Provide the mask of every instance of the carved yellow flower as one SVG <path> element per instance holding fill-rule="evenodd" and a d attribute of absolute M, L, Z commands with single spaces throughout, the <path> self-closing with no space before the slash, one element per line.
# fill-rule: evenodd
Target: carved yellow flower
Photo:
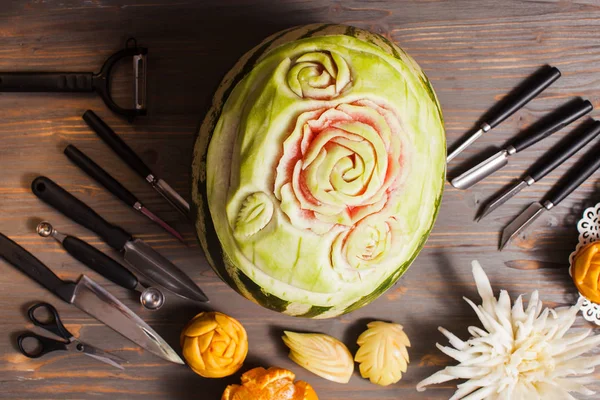
<path fill-rule="evenodd" d="M 193 318 L 183 330 L 181 336 L 181 343 L 184 357 L 192 370 L 203 377 L 212 378 L 219 378 L 231 375 L 240 369 L 247 355 L 248 349 L 247 334 L 240 322 L 233 318 L 218 312 L 202 312 Z"/>
<path fill-rule="evenodd" d="M 581 294 L 594 303 L 600 303 L 600 242 L 595 242 L 585 246 L 579 250 L 574 259 L 572 274 L 575 285 Z"/>

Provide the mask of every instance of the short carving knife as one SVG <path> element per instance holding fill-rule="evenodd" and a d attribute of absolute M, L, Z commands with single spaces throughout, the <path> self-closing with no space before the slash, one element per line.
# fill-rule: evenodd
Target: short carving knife
<path fill-rule="evenodd" d="M 107 144 L 118 154 L 121 159 L 127 163 L 130 167 L 151 184 L 154 189 L 160 194 L 175 208 L 189 219 L 190 208 L 189 204 L 169 185 L 164 180 L 157 178 L 150 169 L 126 143 L 101 119 L 92 110 L 87 110 L 83 115 L 84 120 L 98 135 Z"/>
<path fill-rule="evenodd" d="M 68 145 L 64 150 L 64 154 L 76 165 L 104 187 L 110 192 L 122 201 L 151 220 L 156 223 L 169 233 L 185 244 L 183 237 L 173 228 L 149 210 L 140 202 L 138 198 L 134 195 L 108 173 L 85 154 L 76 147 L 72 145 Z"/>
<path fill-rule="evenodd" d="M 488 203 L 483 210 L 478 220 L 480 220 L 491 213 L 517 194 L 524 188 L 531 185 L 540 180 L 556 168 L 600 134 L 600 121 L 594 121 L 582 131 L 570 133 L 574 137 L 568 137 L 568 142 L 560 142 L 556 145 L 537 162 L 531 166 L 519 181 L 508 190 Z"/>
<path fill-rule="evenodd" d="M 451 184 L 456 188 L 464 190 L 469 188 L 494 172 L 502 168 L 508 164 L 508 158 L 512 155 L 529 147 L 563 128 L 569 124 L 590 112 L 593 108 L 592 104 L 587 100 L 577 99 L 547 115 L 520 135 L 507 146 L 495 154 L 459 176 L 451 180 Z"/>
<path fill-rule="evenodd" d="M 569 195 L 595 172 L 600 168 L 600 142 L 589 151 L 572 167 L 540 202 L 534 202 L 503 230 L 500 245 L 500 251 L 508 244 L 510 240 L 533 223 L 542 213 L 556 206 Z"/>
<path fill-rule="evenodd" d="M 510 95 L 505 98 L 501 107 L 493 116 L 487 118 L 486 122 L 482 123 L 479 130 L 470 136 L 467 140 L 462 143 L 447 156 L 447 162 L 449 162 L 478 139 L 485 133 L 491 130 L 524 106 L 549 86 L 561 76 L 560 71 L 555 67 L 548 67 L 530 77 L 514 95 Z"/>
<path fill-rule="evenodd" d="M 142 277 L 151 284 L 160 286 L 186 299 L 207 303 L 208 299 L 202 290 L 182 271 L 140 239 L 134 237 L 120 227 L 110 224 L 85 204 L 47 177 L 40 176 L 32 181 L 32 191 L 39 198 L 76 222 L 99 235 L 108 245 L 124 254 L 125 261 Z"/>
<path fill-rule="evenodd" d="M 156 355 L 168 361 L 184 365 L 184 362 L 165 340 L 160 337 L 155 331 L 138 316 L 116 298 L 92 280 L 83 274 L 77 282 L 64 281 L 58 277 L 45 265 L 25 249 L 7 237 L 0 233 L 0 256 L 8 262 L 66 302 L 74 305 L 111 328 L 136 344 Z"/>

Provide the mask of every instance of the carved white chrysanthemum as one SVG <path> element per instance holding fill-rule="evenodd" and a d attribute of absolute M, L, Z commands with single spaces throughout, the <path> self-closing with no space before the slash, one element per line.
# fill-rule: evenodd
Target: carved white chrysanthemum
<path fill-rule="evenodd" d="M 502 290 L 496 300 L 487 276 L 477 261 L 473 261 L 473 273 L 478 291 L 483 303 L 477 307 L 471 300 L 465 298 L 480 319 L 484 329 L 472 326 L 467 329 L 472 338 L 465 342 L 440 326 L 440 331 L 449 339 L 451 347 L 436 345 L 440 350 L 460 363 L 455 366 L 449 366 L 417 384 L 417 390 L 424 391 L 426 386 L 458 379 L 466 379 L 464 383 L 457 385 L 457 390 L 450 400 L 465 399 L 473 400 L 490 399 L 530 400 L 539 399 L 574 399 L 569 393 L 574 392 L 586 395 L 595 393 L 584 386 L 594 380 L 593 376 L 582 376 L 593 373 L 595 366 L 600 365 L 600 356 L 579 357 L 600 344 L 600 335 L 590 336 L 592 329 L 567 333 L 575 320 L 580 305 L 555 310 L 547 308 L 543 309 L 537 290 L 532 293 L 528 306 L 524 309 L 522 296 L 518 297 L 513 306 L 507 292 Z"/>

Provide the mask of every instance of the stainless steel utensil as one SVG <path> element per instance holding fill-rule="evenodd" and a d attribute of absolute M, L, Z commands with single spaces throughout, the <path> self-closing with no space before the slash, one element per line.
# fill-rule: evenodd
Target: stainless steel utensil
<path fill-rule="evenodd" d="M 469 188 L 486 177 L 508 164 L 508 158 L 512 155 L 529 147 L 563 128 L 574 121 L 591 111 L 593 107 L 589 101 L 579 99 L 571 102 L 549 114 L 525 131 L 502 150 L 452 180 L 451 184 L 456 188 L 464 190 Z"/>
<path fill-rule="evenodd" d="M 159 336 L 155 331 L 138 316 L 112 295 L 85 275 L 81 276 L 77 282 L 65 281 L 59 278 L 46 266 L 29 252 L 7 237 L 0 233 L 0 256 L 21 271 L 66 302 L 72 304 L 108 326 L 131 341 L 165 360 L 180 364 L 185 364 L 182 360 L 166 341 Z"/>
<path fill-rule="evenodd" d="M 125 261 L 148 283 L 162 287 L 181 297 L 191 300 L 202 302 L 209 301 L 204 293 L 187 275 L 141 240 L 136 238 L 121 228 L 111 224 L 102 218 L 89 207 L 47 177 L 38 177 L 32 183 L 32 191 L 39 198 L 76 222 L 95 232 L 108 244 L 116 250 L 123 252 Z"/>
<path fill-rule="evenodd" d="M 489 202 L 483 209 L 478 219 L 478 221 L 491 213 L 517 194 L 524 188 L 532 185 L 537 182 L 560 165 L 596 137 L 600 134 L 600 121 L 594 121 L 581 132 L 572 132 L 573 137 L 567 136 L 568 142 L 560 142 L 528 169 L 526 173 L 509 189 Z"/>
<path fill-rule="evenodd" d="M 175 208 L 189 219 L 190 208 L 189 204 L 169 185 L 163 180 L 158 178 L 150 169 L 124 141 L 101 119 L 93 112 L 93 111 L 89 110 L 82 115 L 84 120 L 98 135 L 107 144 L 117 153 L 117 155 L 150 184 L 162 196 Z"/>
<path fill-rule="evenodd" d="M 521 108 L 543 91 L 561 76 L 560 71 L 555 67 L 548 67 L 535 74 L 522 84 L 520 89 L 504 99 L 499 110 L 493 116 L 489 116 L 486 121 L 481 124 L 480 129 L 473 134 L 466 140 L 449 153 L 447 160 L 448 163 L 464 150 L 487 132 L 494 128 Z"/>
<path fill-rule="evenodd" d="M 73 145 L 69 145 L 65 148 L 64 153 L 70 160 L 91 177 L 106 188 L 110 192 L 132 208 L 159 225 L 165 230 L 185 244 L 183 237 L 173 228 L 145 207 L 136 196 L 135 196 L 102 168 L 86 155 Z"/>
<path fill-rule="evenodd" d="M 501 250 L 509 243 L 511 239 L 524 230 L 529 226 L 543 213 L 550 210 L 556 206 L 576 189 L 600 167 L 600 142 L 589 151 L 572 167 L 540 202 L 533 203 L 507 226 L 503 230 L 499 249 Z"/>
<path fill-rule="evenodd" d="M 52 237 L 57 241 L 62 244 L 67 252 L 79 261 L 118 285 L 130 290 L 134 290 L 140 294 L 140 302 L 147 310 L 157 310 L 162 307 L 165 301 L 164 296 L 160 290 L 156 288 L 143 286 L 136 276 L 124 267 L 94 247 L 84 241 L 73 236 L 66 235 L 59 232 L 48 222 L 41 222 L 36 229 L 37 233 L 43 237 Z"/>

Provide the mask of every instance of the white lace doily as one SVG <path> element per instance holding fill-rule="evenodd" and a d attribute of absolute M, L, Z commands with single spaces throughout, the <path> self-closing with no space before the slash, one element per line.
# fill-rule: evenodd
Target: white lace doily
<path fill-rule="evenodd" d="M 569 258 L 570 265 L 569 272 L 572 275 L 573 258 L 581 247 L 593 242 L 600 241 L 600 202 L 594 207 L 587 208 L 584 212 L 582 219 L 578 222 L 577 229 L 579 233 L 579 242 L 575 250 L 571 254 Z M 593 322 L 597 325 L 600 325 L 600 305 L 590 301 L 580 294 L 580 299 L 582 299 L 582 304 L 580 309 L 584 318 L 589 321 Z"/>

